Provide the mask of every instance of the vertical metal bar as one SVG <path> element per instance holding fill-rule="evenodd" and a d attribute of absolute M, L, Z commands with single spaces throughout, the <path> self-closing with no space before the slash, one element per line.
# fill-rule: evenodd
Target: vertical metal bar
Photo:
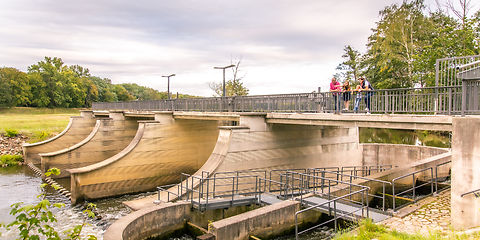
<path fill-rule="evenodd" d="M 392 197 L 393 199 L 392 204 L 393 212 L 395 212 L 396 203 L 394 202 L 396 202 L 395 193 L 395 181 L 392 181 Z"/>
<path fill-rule="evenodd" d="M 335 232 L 337 232 L 337 216 L 336 212 L 337 214 L 336 207 L 336 199 L 334 202 L 334 224 Z"/>
<path fill-rule="evenodd" d="M 448 115 L 451 115 L 452 109 L 452 89 L 450 88 L 448 88 Z"/>
<path fill-rule="evenodd" d="M 383 190 L 382 205 L 382 210 L 385 211 L 385 183 L 383 183 Z"/>
<path fill-rule="evenodd" d="M 211 179 L 207 178 L 207 182 L 206 195 L 206 207 L 208 207 L 209 195 L 209 180 Z"/>
<path fill-rule="evenodd" d="M 432 177 L 431 182 L 431 193 L 433 196 L 434 190 L 434 179 L 433 181 L 434 176 L 433 171 L 433 167 L 429 170 L 431 170 L 431 179 Z M 437 186 L 437 182 L 436 175 L 435 173 L 435 186 Z"/>
<path fill-rule="evenodd" d="M 412 178 L 413 182 L 412 181 L 413 191 L 413 197 L 415 203 L 416 201 L 416 193 L 415 189 L 416 191 L 415 186 L 416 185 L 415 178 L 415 174 L 416 173 L 412 174 Z"/>

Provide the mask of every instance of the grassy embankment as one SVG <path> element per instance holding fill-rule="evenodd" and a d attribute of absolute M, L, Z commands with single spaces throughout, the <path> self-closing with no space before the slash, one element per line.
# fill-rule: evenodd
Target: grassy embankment
<path fill-rule="evenodd" d="M 363 220 L 359 225 L 359 227 L 353 231 L 338 234 L 334 239 L 337 240 L 368 240 L 372 239 L 381 240 L 461 240 L 480 239 L 480 233 L 468 234 L 457 233 L 453 232 L 447 233 L 432 232 L 428 234 L 408 234 L 390 230 L 386 228 L 382 225 L 375 224 L 370 220 Z"/>
<path fill-rule="evenodd" d="M 0 108 L 0 134 L 5 135 L 15 133 L 21 134 L 28 137 L 30 143 L 42 141 L 51 137 L 61 132 L 68 124 L 70 116 L 79 116 L 79 109 L 66 109 L 58 108 L 54 109 L 42 108 Z M 20 155 L 4 155 L 0 157 L 0 166 L 9 166 L 18 164 L 22 159 Z"/>

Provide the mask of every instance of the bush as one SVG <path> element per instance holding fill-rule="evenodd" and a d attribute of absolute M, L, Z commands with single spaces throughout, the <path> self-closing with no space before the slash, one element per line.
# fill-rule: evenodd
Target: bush
<path fill-rule="evenodd" d="M 52 134 L 50 132 L 44 131 L 34 131 L 29 141 L 29 143 L 31 143 L 40 142 L 45 140 L 49 138 Z"/>
<path fill-rule="evenodd" d="M 5 129 L 5 136 L 8 137 L 15 137 L 20 133 L 17 130 L 13 129 Z"/>
<path fill-rule="evenodd" d="M 3 166 L 13 166 L 20 165 L 23 161 L 23 157 L 20 155 L 3 155 L 1 156 L 0 157 L 0 165 Z"/>

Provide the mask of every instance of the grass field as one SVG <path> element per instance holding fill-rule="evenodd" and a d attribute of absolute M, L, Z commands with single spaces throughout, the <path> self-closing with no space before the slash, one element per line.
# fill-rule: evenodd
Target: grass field
<path fill-rule="evenodd" d="M 30 108 L 18 107 L 16 108 L 0 108 L 0 133 L 5 133 L 6 129 L 11 129 L 16 130 L 20 133 L 29 136 L 33 142 L 34 141 L 42 140 L 56 134 L 60 133 L 68 124 L 70 116 L 79 116 L 80 114 L 79 109 L 66 109 L 58 108 L 54 109 L 44 108 Z"/>

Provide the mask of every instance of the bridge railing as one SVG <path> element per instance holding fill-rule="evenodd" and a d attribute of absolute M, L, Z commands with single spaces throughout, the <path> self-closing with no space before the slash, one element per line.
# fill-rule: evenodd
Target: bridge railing
<path fill-rule="evenodd" d="M 305 112 L 328 113 L 337 112 L 345 108 L 342 93 L 322 92 L 318 93 L 283 94 L 227 97 L 194 98 L 163 100 L 135 101 L 127 102 L 97 102 L 92 104 L 92 110 L 144 110 L 177 111 L 244 112 Z M 359 104 L 359 112 L 365 112 L 366 106 L 366 97 L 370 100 L 370 111 L 376 113 L 426 114 L 459 115 L 463 113 L 472 114 L 480 114 L 480 81 L 469 81 L 467 86 L 450 86 L 394 89 L 384 89 L 371 91 L 351 92 L 351 99 L 348 108 L 342 112 L 353 112 L 357 96 L 361 97 Z M 335 99 L 338 107 L 336 108 Z"/>

